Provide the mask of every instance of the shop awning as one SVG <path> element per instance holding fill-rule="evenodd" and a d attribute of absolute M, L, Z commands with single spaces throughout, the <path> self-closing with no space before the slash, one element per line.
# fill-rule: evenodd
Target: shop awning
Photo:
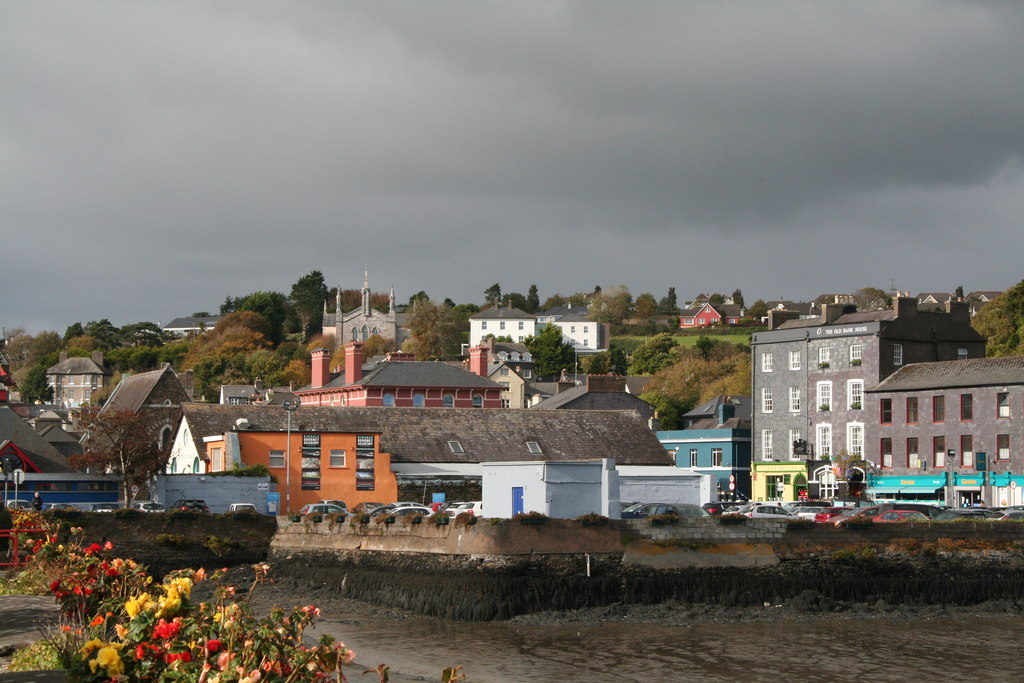
<path fill-rule="evenodd" d="M 942 487 L 920 486 L 912 486 L 896 487 L 886 486 L 876 487 L 872 486 L 867 488 L 868 494 L 887 493 L 905 493 L 932 494 Z"/>

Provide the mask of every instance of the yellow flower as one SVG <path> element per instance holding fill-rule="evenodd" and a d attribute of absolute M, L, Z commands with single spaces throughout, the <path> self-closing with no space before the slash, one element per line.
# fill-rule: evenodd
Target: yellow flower
<path fill-rule="evenodd" d="M 143 593 L 135 598 L 129 599 L 125 604 L 125 610 L 129 617 L 133 619 L 142 612 L 151 610 L 155 605 L 148 593 Z"/>
<path fill-rule="evenodd" d="M 102 640 L 94 638 L 85 643 L 80 650 L 80 654 L 84 657 L 88 657 L 93 651 L 103 646 L 104 644 Z"/>
<path fill-rule="evenodd" d="M 124 672 L 124 666 L 119 654 L 121 644 L 114 644 L 112 643 L 98 650 L 97 657 L 89 662 L 91 671 L 95 673 L 98 667 L 103 667 L 112 678 Z"/>

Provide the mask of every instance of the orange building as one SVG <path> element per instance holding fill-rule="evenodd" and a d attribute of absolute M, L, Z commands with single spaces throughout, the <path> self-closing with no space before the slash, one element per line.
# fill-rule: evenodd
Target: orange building
<path fill-rule="evenodd" d="M 392 471 L 390 454 L 380 452 L 380 433 L 326 432 L 294 429 L 290 432 L 262 431 L 257 427 L 233 430 L 219 435 L 203 437 L 209 469 L 213 472 L 230 469 L 235 461 L 246 466 L 257 464 L 265 465 L 277 482 L 277 489 L 281 494 L 281 514 L 288 514 L 299 510 L 303 505 L 325 499 L 342 500 L 351 508 L 361 502 L 391 502 L 397 500 L 398 490 L 396 477 Z"/>

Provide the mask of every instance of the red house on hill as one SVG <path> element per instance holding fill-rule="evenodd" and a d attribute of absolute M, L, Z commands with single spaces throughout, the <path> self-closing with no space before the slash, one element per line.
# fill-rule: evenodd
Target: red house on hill
<path fill-rule="evenodd" d="M 735 325 L 739 323 L 745 312 L 742 306 L 731 304 L 721 304 L 717 308 L 709 303 L 705 303 L 697 307 L 681 311 L 680 318 L 680 328 L 692 328 L 707 327 L 718 324 Z"/>
<path fill-rule="evenodd" d="M 345 345 L 345 371 L 332 376 L 329 366 L 331 352 L 327 349 L 317 349 L 312 352 L 312 385 L 294 391 L 304 405 L 463 408 L 500 408 L 502 386 L 488 379 L 488 351 L 486 347 L 470 348 L 469 371 L 458 366 L 436 361 L 416 361 L 411 353 L 389 353 L 385 360 L 368 369 L 363 367 L 362 342 L 350 342 Z"/>

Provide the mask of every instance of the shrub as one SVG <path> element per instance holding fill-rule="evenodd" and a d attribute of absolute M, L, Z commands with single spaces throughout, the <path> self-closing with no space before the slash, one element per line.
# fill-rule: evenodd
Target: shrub
<path fill-rule="evenodd" d="M 668 525 L 673 525 L 678 524 L 680 517 L 678 514 L 672 513 L 664 513 L 662 514 L 651 515 L 647 518 L 651 524 L 655 526 Z"/>
<path fill-rule="evenodd" d="M 189 543 L 188 539 L 183 535 L 179 534 L 157 534 L 154 539 L 158 544 L 175 547 L 182 547 L 188 545 Z"/>
<path fill-rule="evenodd" d="M 814 528 L 815 524 L 813 521 L 806 519 L 787 520 L 787 528 L 793 530 L 805 530 Z"/>
<path fill-rule="evenodd" d="M 235 548 L 237 544 L 230 540 L 210 535 L 203 545 L 207 548 L 215 555 L 219 557 L 223 557 L 227 555 Z"/>
<path fill-rule="evenodd" d="M 574 520 L 583 525 L 604 525 L 609 522 L 609 518 L 592 512 L 578 516 Z"/>
<path fill-rule="evenodd" d="M 119 508 L 113 511 L 113 516 L 117 518 L 126 519 L 132 519 L 141 517 L 143 513 L 139 510 L 134 508 Z"/>
<path fill-rule="evenodd" d="M 527 524 L 535 524 L 548 522 L 549 517 L 537 511 L 532 511 L 513 515 L 512 520 Z"/>
<path fill-rule="evenodd" d="M 718 517 L 717 518 L 720 525 L 732 525 L 745 524 L 748 519 L 746 516 L 739 514 L 724 514 Z"/>
<path fill-rule="evenodd" d="M 61 669 L 65 666 L 56 647 L 47 640 L 42 640 L 15 651 L 7 668 L 11 671 L 36 671 Z"/>

